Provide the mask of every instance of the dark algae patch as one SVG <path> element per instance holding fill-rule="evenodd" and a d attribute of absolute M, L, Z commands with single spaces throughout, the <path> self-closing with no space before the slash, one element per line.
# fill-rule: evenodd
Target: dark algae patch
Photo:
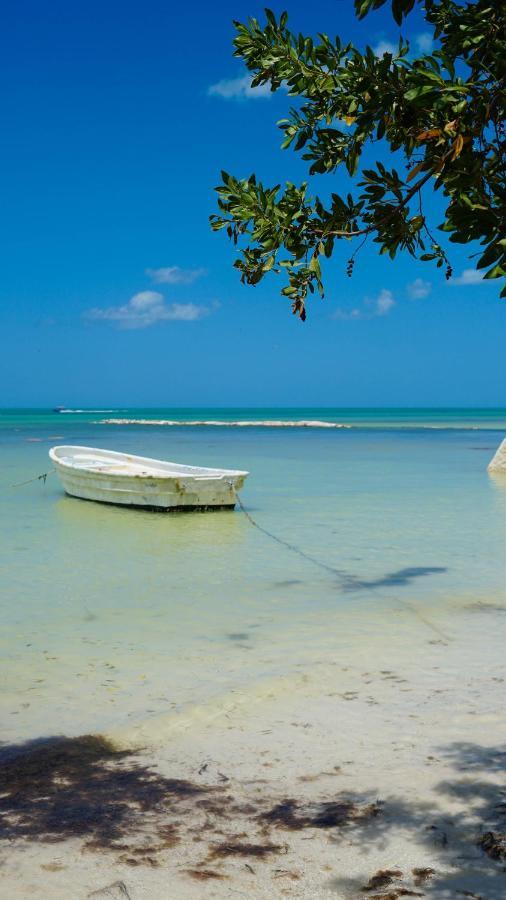
<path fill-rule="evenodd" d="M 412 869 L 412 873 L 415 886 L 421 886 L 426 883 L 426 882 L 437 874 L 433 868 L 425 868 L 419 867 Z"/>
<path fill-rule="evenodd" d="M 228 876 L 213 870 L 207 869 L 186 869 L 185 872 L 193 879 L 199 881 L 218 880 L 227 878 Z"/>
<path fill-rule="evenodd" d="M 286 845 L 282 845 L 270 843 L 257 844 L 234 841 L 230 841 L 216 844 L 210 848 L 210 859 L 231 857 L 232 856 L 253 857 L 261 859 L 265 859 L 270 855 L 286 852 Z"/>
<path fill-rule="evenodd" d="M 370 900 L 399 900 L 399 898 L 408 896 L 415 897 L 424 896 L 424 894 L 401 886 L 402 887 L 396 887 L 392 890 L 389 890 L 385 893 L 383 892 L 379 894 L 368 895 Z"/>
<path fill-rule="evenodd" d="M 369 900 L 397 900 L 402 897 L 406 897 L 425 896 L 421 892 L 413 890 L 403 882 L 403 872 L 398 869 L 383 869 L 377 871 L 361 889 L 368 895 Z M 431 873 L 423 876 L 425 881 L 434 871 L 430 869 L 413 869 L 414 881 L 415 885 L 419 885 L 417 878 L 422 877 L 420 873 Z M 417 877 L 414 873 L 419 873 Z"/>
<path fill-rule="evenodd" d="M 164 778 L 147 767 L 136 763 L 133 753 L 116 749 L 110 742 L 100 736 L 87 735 L 73 738 L 53 738 L 4 749 L 0 754 L 0 839 L 23 838 L 54 843 L 69 837 L 81 837 L 87 840 L 87 846 L 105 849 L 123 849 L 117 842 L 137 829 L 147 813 L 157 810 L 175 800 L 190 798 L 204 793 L 205 789 L 188 781 Z"/>
<path fill-rule="evenodd" d="M 354 823 L 363 823 L 377 816 L 381 811 L 381 803 L 360 804 L 350 800 L 343 799 L 311 805 L 304 805 L 293 799 L 285 799 L 273 807 L 267 812 L 260 815 L 259 820 L 267 825 L 272 825 L 292 830 L 299 830 L 310 827 L 323 829 L 343 826 Z"/>
<path fill-rule="evenodd" d="M 363 886 L 363 891 L 370 891 L 390 885 L 396 880 L 402 877 L 402 871 L 397 869 L 393 870 L 386 869 L 384 870 L 380 870 L 370 878 L 367 884 Z"/>
<path fill-rule="evenodd" d="M 504 862 L 506 861 L 506 832 L 490 831 L 483 834 L 479 839 L 478 844 L 481 848 L 490 858 Z"/>

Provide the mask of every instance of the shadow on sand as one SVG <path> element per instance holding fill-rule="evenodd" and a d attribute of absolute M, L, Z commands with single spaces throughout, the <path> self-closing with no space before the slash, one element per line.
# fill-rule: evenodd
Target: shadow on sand
<path fill-rule="evenodd" d="M 86 735 L 73 738 L 59 737 L 30 741 L 20 745 L 11 745 L 0 750 L 0 838 L 10 840 L 21 837 L 43 842 L 56 842 L 71 837 L 85 838 L 88 847 L 113 848 L 118 840 L 135 831 L 147 813 L 156 811 L 162 804 L 176 798 L 184 798 L 204 793 L 204 789 L 187 781 L 164 778 L 149 768 L 138 764 L 133 753 L 117 749 L 102 736 Z"/>
<path fill-rule="evenodd" d="M 231 878 L 238 871 L 226 869 L 228 858 L 261 861 L 283 855 L 283 870 L 296 876 L 298 859 L 290 844 L 291 834 L 309 830 L 314 838 L 324 831 L 330 844 L 352 843 L 365 865 L 362 878 L 334 878 L 325 885 L 339 897 L 391 900 L 405 896 L 502 900 L 506 895 L 506 796 L 496 784 L 506 765 L 506 752 L 501 748 L 458 743 L 441 749 L 439 756 L 457 775 L 436 785 L 433 801 L 413 803 L 398 797 L 377 798 L 327 788 L 326 795 L 309 798 L 275 796 L 268 784 L 260 779 L 261 791 L 230 782 L 223 774 L 217 784 L 167 778 L 139 762 L 139 754 L 118 750 L 104 738 L 91 735 L 73 738 L 53 738 L 4 747 L 0 750 L 0 839 L 11 842 L 17 838 L 32 842 L 54 843 L 79 837 L 88 851 L 116 852 L 120 861 L 129 865 L 167 865 L 166 853 L 177 843 L 189 859 L 184 873 L 195 879 Z M 397 836 L 410 846 L 410 866 L 391 868 L 389 841 Z M 375 872 L 367 868 L 367 854 L 385 850 L 385 868 Z M 451 799 L 452 816 L 443 810 L 445 799 Z"/>
<path fill-rule="evenodd" d="M 406 896 L 427 896 L 444 900 L 466 896 L 472 900 L 503 900 L 506 896 L 506 792 L 497 785 L 497 776 L 506 770 L 506 749 L 466 743 L 455 743 L 441 749 L 441 758 L 459 773 L 456 778 L 443 781 L 436 786 L 434 802 L 407 803 L 402 798 L 390 797 L 386 799 L 382 816 L 375 820 L 368 831 L 364 855 L 370 847 L 387 849 L 388 839 L 396 834 L 406 837 L 413 851 L 412 858 L 416 857 L 416 846 L 423 850 L 425 860 L 428 849 L 432 858 L 430 867 L 386 868 L 392 859 L 386 852 L 385 869 L 375 872 L 365 872 L 362 879 L 335 878 L 331 883 L 338 896 L 391 900 Z M 440 801 L 451 800 L 453 810 L 451 816 L 441 810 Z"/>

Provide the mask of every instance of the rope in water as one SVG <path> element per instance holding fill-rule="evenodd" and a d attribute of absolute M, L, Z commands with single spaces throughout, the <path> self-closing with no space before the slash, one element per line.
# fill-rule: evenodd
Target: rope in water
<path fill-rule="evenodd" d="M 33 483 L 37 481 L 41 481 L 45 484 L 47 477 L 56 471 L 53 469 L 48 472 L 40 474 L 30 479 L 20 482 L 9 485 L 6 486 L 6 489 L 12 489 L 24 486 Z"/>
<path fill-rule="evenodd" d="M 291 543 L 274 534 L 259 524 L 248 511 L 244 505 L 240 496 L 234 486 L 233 482 L 229 482 L 239 507 L 252 526 L 268 537 L 287 549 L 320 568 L 337 576 L 349 585 L 353 585 L 358 589 L 361 584 L 360 580 L 344 571 L 328 565 L 315 558 Z M 415 616 L 428 628 L 446 642 L 450 642 L 451 638 L 429 620 L 412 604 L 398 598 L 398 602 Z M 377 587 L 368 586 L 368 590 L 378 591 Z"/>
<path fill-rule="evenodd" d="M 284 540 L 257 523 L 245 507 L 241 499 L 232 482 L 229 482 L 231 486 L 239 507 L 252 525 L 261 532 L 279 544 L 322 569 L 333 574 L 346 581 L 350 582 L 350 576 L 344 571 L 336 568 L 324 563 L 310 555 L 293 544 Z"/>

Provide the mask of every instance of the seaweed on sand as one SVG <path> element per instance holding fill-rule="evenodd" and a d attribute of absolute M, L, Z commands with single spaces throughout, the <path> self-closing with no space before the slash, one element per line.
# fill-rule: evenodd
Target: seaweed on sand
<path fill-rule="evenodd" d="M 393 870 L 389 868 L 384 870 L 380 870 L 371 877 L 368 882 L 363 888 L 364 891 L 370 891 L 390 885 L 396 880 L 400 879 L 402 876 L 402 871 L 397 869 Z"/>
<path fill-rule="evenodd" d="M 399 898 L 407 896 L 423 896 L 423 894 L 411 890 L 407 888 L 397 887 L 392 890 L 385 893 L 370 895 L 369 900 L 399 900 Z"/>
<path fill-rule="evenodd" d="M 421 886 L 436 875 L 436 871 L 432 868 L 426 867 L 416 867 L 412 869 L 413 879 L 416 886 Z"/>
<path fill-rule="evenodd" d="M 483 834 L 479 839 L 478 844 L 491 859 L 502 861 L 506 861 L 506 832 L 489 831 Z"/>
<path fill-rule="evenodd" d="M 378 816 L 381 811 L 381 804 L 377 802 L 365 804 L 360 804 L 348 799 L 340 799 L 336 801 L 324 802 L 310 806 L 304 806 L 294 799 L 285 799 L 258 817 L 261 822 L 292 830 L 299 830 L 309 827 L 323 829 L 337 827 L 357 823 L 363 823 L 372 818 Z"/>
<path fill-rule="evenodd" d="M 234 856 L 241 856 L 254 857 L 264 859 L 270 855 L 276 853 L 286 852 L 286 845 L 273 844 L 268 842 L 261 844 L 245 843 L 232 840 L 220 844 L 216 844 L 210 849 L 209 859 L 224 858 Z"/>
<path fill-rule="evenodd" d="M 398 883 L 403 878 L 403 872 L 398 869 L 384 869 L 376 872 L 362 888 L 363 892 L 369 892 L 384 888 L 389 888 L 386 893 L 376 893 L 370 897 L 370 900 L 398 900 L 398 898 L 406 896 L 424 896 L 422 894 L 402 885 Z"/>
<path fill-rule="evenodd" d="M 132 760 L 132 752 L 116 749 L 111 742 L 98 735 L 85 735 L 73 738 L 52 738 L 5 749 L 0 754 L 0 838 L 9 839 L 23 837 L 39 841 L 52 842 L 75 836 L 87 839 L 90 845 L 113 849 L 120 838 L 134 830 L 137 818 L 164 805 L 170 805 L 171 800 L 190 798 L 207 790 L 189 781 L 165 778 Z"/>
<path fill-rule="evenodd" d="M 213 870 L 205 869 L 186 869 L 185 871 L 192 879 L 201 881 L 210 880 L 223 879 L 229 877 L 222 873 L 217 872 Z"/>

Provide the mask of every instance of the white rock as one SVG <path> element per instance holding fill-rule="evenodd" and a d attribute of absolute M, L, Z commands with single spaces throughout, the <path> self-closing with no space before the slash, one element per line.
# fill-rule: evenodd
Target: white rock
<path fill-rule="evenodd" d="M 497 471 L 502 472 L 506 474 L 506 439 L 503 440 L 488 467 L 489 471 Z"/>

